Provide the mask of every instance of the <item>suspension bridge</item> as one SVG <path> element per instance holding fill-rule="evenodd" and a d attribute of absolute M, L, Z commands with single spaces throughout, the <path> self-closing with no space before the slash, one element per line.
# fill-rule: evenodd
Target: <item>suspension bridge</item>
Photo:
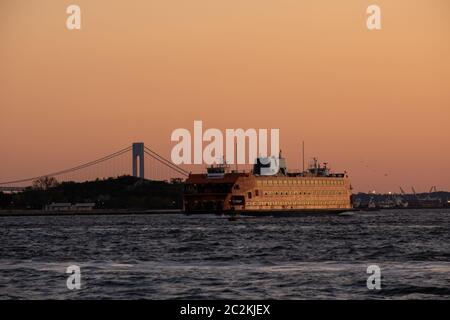
<path fill-rule="evenodd" d="M 144 179 L 154 180 L 169 181 L 174 178 L 183 179 L 189 175 L 189 172 L 176 165 L 156 152 L 147 147 L 141 142 L 136 142 L 129 146 L 97 159 L 83 163 L 79 165 L 61 170 L 36 176 L 7 181 L 0 181 L 0 191 L 19 192 L 30 186 L 36 181 L 42 178 L 49 177 L 55 178 L 58 182 L 73 181 L 77 182 L 88 181 L 99 179 L 103 179 L 125 175 L 130 175 Z M 130 158 L 131 160 L 131 169 L 130 166 Z"/>

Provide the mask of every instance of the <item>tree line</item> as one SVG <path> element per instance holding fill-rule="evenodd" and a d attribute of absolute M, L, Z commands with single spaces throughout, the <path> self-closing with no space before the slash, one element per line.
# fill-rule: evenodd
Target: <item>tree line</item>
<path fill-rule="evenodd" d="M 153 181 L 130 176 L 121 176 L 116 178 L 98 179 L 93 181 L 79 182 L 58 182 L 54 177 L 44 177 L 34 181 L 33 185 L 22 192 L 16 193 L 0 193 L 0 209 L 42 209 L 47 205 L 53 203 L 95 203 L 95 208 L 102 209 L 182 209 L 182 203 L 183 185 L 181 180 L 165 181 Z"/>

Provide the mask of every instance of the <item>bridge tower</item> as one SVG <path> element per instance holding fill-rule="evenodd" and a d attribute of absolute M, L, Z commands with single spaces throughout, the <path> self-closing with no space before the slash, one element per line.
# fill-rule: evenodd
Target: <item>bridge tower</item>
<path fill-rule="evenodd" d="M 132 174 L 134 177 L 138 177 L 138 173 L 137 169 L 139 165 L 139 175 L 140 178 L 144 178 L 144 143 L 140 142 L 138 143 L 133 143 L 132 148 Z M 139 160 L 139 164 L 138 163 Z"/>

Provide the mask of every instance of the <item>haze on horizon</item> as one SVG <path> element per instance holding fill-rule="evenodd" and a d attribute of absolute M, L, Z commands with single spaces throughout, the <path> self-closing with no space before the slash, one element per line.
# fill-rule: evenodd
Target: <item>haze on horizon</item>
<path fill-rule="evenodd" d="M 398 191 L 398 186 L 415 186 L 418 191 L 427 191 L 435 184 L 439 190 L 450 190 L 450 3 L 445 0 L 351 0 L 343 2 L 320 0 L 203 0 L 67 1 L 45 0 L 2 0 L 0 9 L 0 181 L 39 175 L 89 161 L 141 140 L 168 158 L 175 143 L 170 142 L 171 131 L 178 128 L 193 129 L 193 120 L 202 120 L 206 128 L 280 128 L 280 145 L 289 168 L 300 168 L 301 140 L 306 141 L 307 157 L 317 156 L 336 170 L 349 172 L 355 191 Z M 369 31 L 366 27 L 366 8 L 371 4 L 380 5 L 382 12 L 382 31 Z M 71 4 L 80 5 L 82 12 L 82 30 L 66 30 L 66 8 Z"/>

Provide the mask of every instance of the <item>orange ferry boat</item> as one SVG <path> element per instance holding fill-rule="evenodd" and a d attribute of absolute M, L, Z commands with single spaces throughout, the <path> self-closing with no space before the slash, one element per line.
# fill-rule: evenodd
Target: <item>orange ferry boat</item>
<path fill-rule="evenodd" d="M 315 158 L 308 169 L 301 172 L 288 172 L 285 159 L 281 157 L 281 151 L 278 160 L 278 172 L 274 175 L 264 175 L 263 169 L 271 165 L 265 165 L 268 158 L 258 158 L 251 172 L 230 171 L 229 165 L 217 165 L 207 168 L 207 174 L 190 174 L 185 184 L 184 197 L 184 212 L 188 214 L 205 213 L 249 215 L 264 215 L 322 213 L 339 213 L 353 210 L 351 199 L 351 186 L 347 173 L 332 173 L 325 162 L 322 167 Z"/>

